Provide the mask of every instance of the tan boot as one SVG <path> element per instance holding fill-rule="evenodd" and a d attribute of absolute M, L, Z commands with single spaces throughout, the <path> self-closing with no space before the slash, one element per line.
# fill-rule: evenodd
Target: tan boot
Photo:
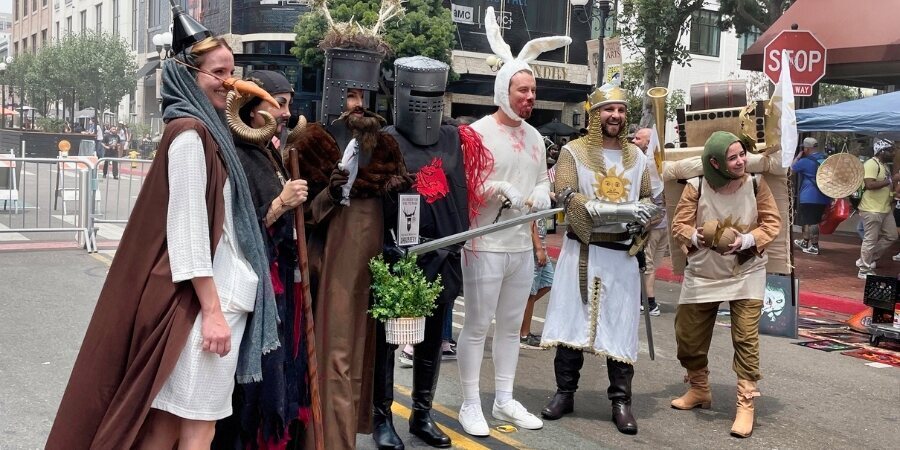
<path fill-rule="evenodd" d="M 697 370 L 689 370 L 684 379 L 685 383 L 690 383 L 690 387 L 684 395 L 671 401 L 671 406 L 676 409 L 683 410 L 687 410 L 695 408 L 699 406 L 704 409 L 709 409 L 711 406 L 711 392 L 708 380 L 709 370 L 705 368 Z"/>
<path fill-rule="evenodd" d="M 737 383 L 737 408 L 735 420 L 731 430 L 731 434 L 736 437 L 744 438 L 749 437 L 752 433 L 754 421 L 754 398 L 760 396 L 757 386 L 757 382 L 748 380 L 739 379 Z"/>

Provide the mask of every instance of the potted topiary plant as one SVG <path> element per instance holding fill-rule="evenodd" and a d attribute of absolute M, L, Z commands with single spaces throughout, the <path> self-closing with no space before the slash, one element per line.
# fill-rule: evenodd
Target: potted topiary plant
<path fill-rule="evenodd" d="M 421 269 L 416 264 L 416 256 L 407 254 L 391 266 L 380 254 L 370 260 L 369 266 L 372 277 L 372 291 L 376 301 L 369 312 L 374 319 L 384 322 L 387 342 L 395 345 L 416 344 L 422 342 L 424 338 L 425 317 L 430 316 L 435 306 L 434 302 L 443 289 L 440 276 L 433 282 L 429 282 Z"/>

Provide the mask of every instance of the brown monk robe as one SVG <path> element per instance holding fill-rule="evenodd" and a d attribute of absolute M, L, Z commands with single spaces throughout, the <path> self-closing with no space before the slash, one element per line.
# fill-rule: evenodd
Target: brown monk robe
<path fill-rule="evenodd" d="M 298 147 L 302 179 L 308 180 L 312 201 L 305 204 L 307 223 L 310 227 L 308 246 L 311 290 L 312 289 L 321 404 L 326 449 L 346 449 L 355 447 L 357 433 L 371 433 L 373 384 L 375 348 L 375 323 L 368 314 L 371 276 L 368 267 L 369 260 L 383 251 L 383 219 L 382 197 L 390 192 L 407 189 L 410 183 L 399 147 L 392 137 L 379 131 L 380 124 L 361 139 L 360 167 L 350 195 L 350 205 L 339 205 L 340 197 L 333 198 L 329 186 L 337 190 L 347 176 L 335 169 L 344 151 L 320 124 L 309 124 L 299 141 L 288 145 Z M 307 447 L 312 448 L 312 441 L 308 436 Z"/>
<path fill-rule="evenodd" d="M 166 221 L 169 191 L 167 150 L 173 139 L 185 130 L 195 129 L 204 144 L 207 173 L 207 203 L 212 255 L 222 235 L 225 209 L 223 191 L 227 173 L 214 139 L 201 122 L 195 119 L 183 118 L 168 122 L 156 156 L 138 197 L 97 303 L 46 445 L 46 449 L 129 449 L 134 445 L 152 402 L 176 365 L 200 308 L 199 300 L 190 282 L 173 283 L 166 240 Z"/>

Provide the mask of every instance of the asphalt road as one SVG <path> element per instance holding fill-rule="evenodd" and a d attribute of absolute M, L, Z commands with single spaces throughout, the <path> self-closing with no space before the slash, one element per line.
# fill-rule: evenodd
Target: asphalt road
<path fill-rule="evenodd" d="M 495 431 L 489 439 L 466 437 L 455 418 L 461 399 L 456 362 L 444 362 L 435 403 L 436 419 L 449 431 L 457 448 L 595 449 L 600 448 L 772 448 L 785 449 L 856 448 L 895 449 L 900 416 L 900 369 L 868 367 L 863 360 L 792 345 L 793 339 L 761 337 L 763 380 L 760 384 L 762 395 L 757 401 L 757 422 L 753 437 L 741 441 L 728 435 L 734 414 L 735 392 L 728 327 L 717 327 L 711 347 L 711 378 L 714 400 L 711 410 L 677 411 L 669 408 L 669 400 L 683 393 L 682 370 L 675 358 L 673 323 L 678 286 L 658 282 L 657 295 L 663 314 L 654 319 L 656 361 L 650 361 L 644 346 L 636 367 L 633 402 L 640 429 L 636 437 L 619 434 L 611 423 L 604 360 L 587 357 L 573 414 L 535 431 L 522 430 L 506 434 Z M 42 448 L 113 253 L 88 254 L 78 250 L 0 252 L 0 422 L 0 450 Z M 535 414 L 547 403 L 555 388 L 552 368 L 553 350 L 521 350 L 514 396 Z M 408 448 L 429 448 L 407 433 L 404 416 L 408 416 L 411 369 L 397 368 L 395 422 Z M 490 418 L 493 383 L 493 370 L 488 349 L 482 372 L 482 401 L 491 427 L 502 424 Z M 465 305 L 456 305 L 454 334 L 464 321 Z M 375 448 L 369 435 L 358 438 L 359 448 Z M 541 301 L 535 313 L 538 319 L 543 317 L 546 301 Z M 532 331 L 539 333 L 543 322 L 536 319 Z"/>

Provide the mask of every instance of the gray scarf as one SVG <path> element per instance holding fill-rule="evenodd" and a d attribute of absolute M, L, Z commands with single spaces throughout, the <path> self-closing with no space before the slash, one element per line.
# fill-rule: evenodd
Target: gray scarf
<path fill-rule="evenodd" d="M 280 346 L 277 329 L 278 320 L 274 293 L 271 283 L 267 256 L 247 181 L 234 145 L 232 135 L 221 116 L 197 84 L 195 78 L 186 67 L 170 60 L 164 62 L 162 87 L 163 117 L 166 121 L 182 117 L 196 118 L 205 125 L 217 143 L 224 158 L 233 195 L 233 220 L 237 242 L 259 279 L 254 311 L 245 330 L 241 345 L 235 377 L 238 383 L 243 384 L 262 381 L 261 356 Z"/>

